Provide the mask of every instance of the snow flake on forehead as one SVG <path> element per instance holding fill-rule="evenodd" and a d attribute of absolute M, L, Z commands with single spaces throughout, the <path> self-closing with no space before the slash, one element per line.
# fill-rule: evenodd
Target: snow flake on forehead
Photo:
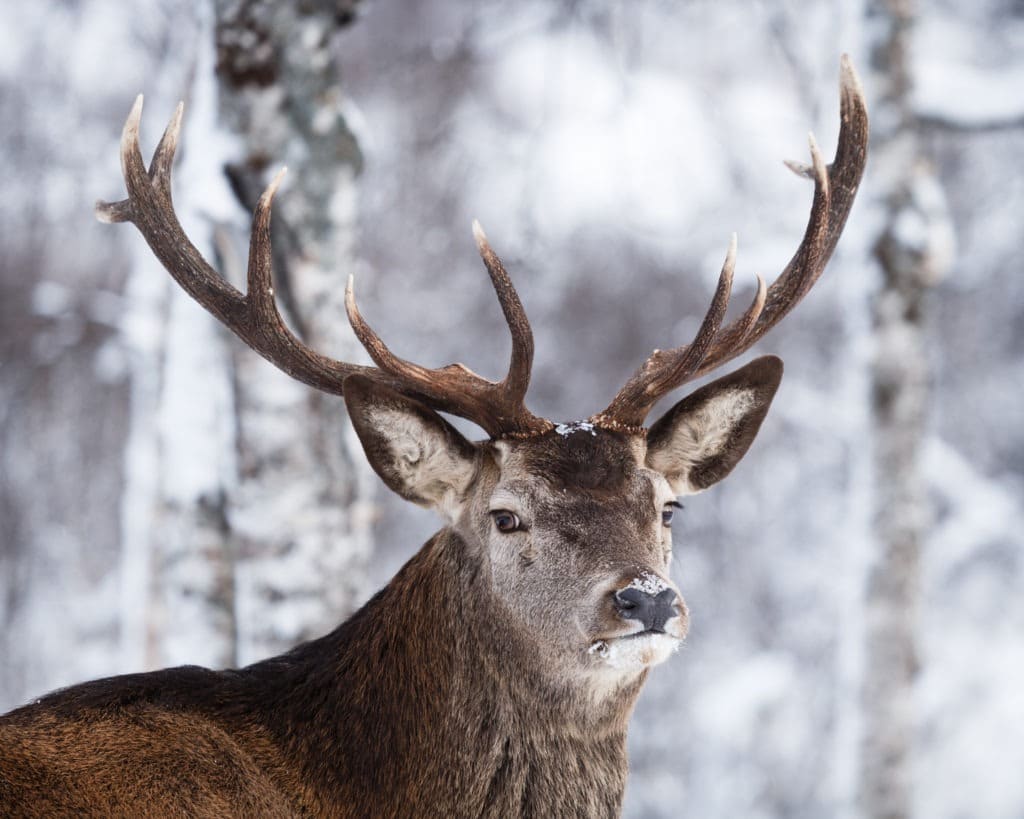
<path fill-rule="evenodd" d="M 649 572 L 644 572 L 632 580 L 626 588 L 635 588 L 648 595 L 655 596 L 661 592 L 669 588 L 668 584 L 661 578 L 654 574 Z"/>
<path fill-rule="evenodd" d="M 556 425 L 555 432 L 561 436 L 566 437 L 576 432 L 588 432 L 595 437 L 597 433 L 593 423 L 586 421 L 580 421 L 578 422 L 567 422 Z"/>

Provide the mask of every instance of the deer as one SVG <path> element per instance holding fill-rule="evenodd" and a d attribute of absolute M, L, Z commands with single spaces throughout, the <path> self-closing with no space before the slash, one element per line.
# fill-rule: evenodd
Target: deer
<path fill-rule="evenodd" d="M 620 815 L 627 776 L 627 722 L 650 671 L 674 653 L 688 633 L 689 610 L 668 572 L 673 551 L 671 524 L 678 497 L 706 490 L 729 474 L 752 445 L 782 378 L 781 359 L 767 354 L 700 387 L 647 427 L 646 418 L 659 399 L 745 353 L 800 302 L 820 277 L 846 223 L 866 162 L 868 123 L 863 91 L 847 56 L 840 67 L 840 128 L 834 161 L 827 166 L 811 135 L 811 164 L 786 163 L 815 184 L 808 223 L 796 253 L 769 288 L 759 275 L 754 299 L 739 316 L 725 323 L 737 254 L 734 236 L 705 316 L 691 342 L 651 353 L 604 409 L 583 421 L 557 423 L 532 414 L 525 405 L 534 352 L 532 331 L 516 289 L 478 223 L 473 224 L 475 240 L 512 338 L 510 364 L 504 379 L 493 383 L 459 363 L 432 370 L 396 356 L 370 327 L 356 306 L 351 276 L 344 296 L 348 320 L 374 366 L 337 361 L 307 347 L 286 325 L 274 302 L 269 221 L 280 172 L 254 208 L 245 294 L 209 266 L 177 221 L 171 197 L 171 171 L 182 118 L 180 104 L 146 168 L 139 145 L 140 95 L 124 125 L 119 152 L 128 198 L 96 206 L 100 221 L 133 223 L 173 279 L 245 343 L 287 374 L 317 389 L 341 395 L 369 463 L 386 485 L 405 499 L 438 512 L 445 524 L 374 597 L 334 631 L 246 668 L 218 670 L 187 666 L 96 680 L 56 691 L 0 717 L 0 813 L 6 816 L 610 817 Z M 469 420 L 488 435 L 478 442 L 465 438 L 441 413 Z"/>

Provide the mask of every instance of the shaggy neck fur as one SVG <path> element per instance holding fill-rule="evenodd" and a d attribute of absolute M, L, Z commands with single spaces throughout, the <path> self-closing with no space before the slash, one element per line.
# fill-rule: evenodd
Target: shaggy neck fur
<path fill-rule="evenodd" d="M 191 666 L 93 681 L 59 691 L 0 718 L 0 800 L 26 805 L 26 816 L 163 814 L 357 817 L 618 816 L 626 778 L 625 727 L 645 674 L 600 699 L 582 683 L 575 687 L 560 681 L 494 606 L 485 566 L 459 536 L 447 528 L 430 541 L 377 596 L 334 632 L 282 655 L 239 670 L 213 671 Z"/>
<path fill-rule="evenodd" d="M 575 815 L 618 816 L 626 778 L 625 727 L 644 677 L 596 704 L 589 691 L 549 681 L 530 647 L 504 621 L 483 588 L 485 567 L 458 536 L 446 528 L 427 544 L 378 595 L 350 620 L 328 636 L 240 672 L 259 681 L 265 721 L 289 758 L 304 770 L 307 804 L 336 812 L 339 805 L 375 805 L 379 815 L 416 815 L 416 805 L 446 806 L 445 816 Z"/>

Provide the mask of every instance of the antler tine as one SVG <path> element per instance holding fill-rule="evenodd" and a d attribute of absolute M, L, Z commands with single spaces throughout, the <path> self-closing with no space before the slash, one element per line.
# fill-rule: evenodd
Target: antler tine
<path fill-rule="evenodd" d="M 179 284 L 193 297 L 225 323 L 237 322 L 244 311 L 244 296 L 220 276 L 208 264 L 188 239 L 174 214 L 170 199 L 163 192 L 170 189 L 169 164 L 175 140 L 177 115 L 172 120 L 152 162 L 152 171 L 147 171 L 139 144 L 139 127 L 144 99 L 139 94 L 128 116 L 122 131 L 120 154 L 122 170 L 128 192 L 128 199 L 114 203 L 97 202 L 96 215 L 102 221 L 131 221 L 140 231 L 154 253 Z"/>
<path fill-rule="evenodd" d="M 433 371 L 394 356 L 361 317 L 355 305 L 351 277 L 346 293 L 346 306 L 353 328 L 378 367 L 365 367 L 331 359 L 308 348 L 286 327 L 274 299 L 270 229 L 272 202 L 285 170 L 277 175 L 260 198 L 253 216 L 247 277 L 247 293 L 243 295 L 209 265 L 188 238 L 174 213 L 171 195 L 171 172 L 184 106 L 178 106 L 159 143 L 147 171 L 138 141 L 143 99 L 140 94 L 126 120 L 121 139 L 121 163 L 129 198 L 116 203 L 97 202 L 96 216 L 104 222 L 132 221 L 171 276 L 198 302 L 263 357 L 297 379 L 326 392 L 342 394 L 344 380 L 352 374 L 362 374 L 406 394 L 426 400 L 435 408 L 473 420 L 494 436 L 528 434 L 551 428 L 550 423 L 529 413 L 523 402 L 530 375 L 533 352 L 532 334 L 521 303 L 498 257 L 490 248 L 478 225 L 473 226 L 477 241 L 512 334 L 512 358 L 507 378 L 495 385 L 458 364 Z"/>
<path fill-rule="evenodd" d="M 474 219 L 472 225 L 473 233 L 481 257 L 484 262 L 510 331 L 512 347 L 508 374 L 503 381 L 507 394 L 521 401 L 525 397 L 530 381 L 534 351 L 534 343 L 532 330 L 519 297 L 500 259 L 491 247 L 480 223 Z"/>
<path fill-rule="evenodd" d="M 809 137 L 811 165 L 786 162 L 797 174 L 814 179 L 815 189 L 809 219 L 801 244 L 781 274 L 765 293 L 763 280 L 759 279 L 758 292 L 750 308 L 741 316 L 719 331 L 696 365 L 683 379 L 661 377 L 662 368 L 656 366 L 657 352 L 631 379 L 606 410 L 594 418 L 630 425 L 640 425 L 651 407 L 667 390 L 707 373 L 746 351 L 787 314 L 811 289 L 820 276 L 837 243 L 850 211 L 865 166 L 868 134 L 867 112 L 861 85 L 847 55 L 842 55 L 840 75 L 840 106 L 841 124 L 836 155 L 832 165 L 826 166 L 813 136 Z M 672 351 L 680 360 L 694 356 L 689 349 L 692 344 Z"/>
<path fill-rule="evenodd" d="M 868 119 L 862 86 L 848 56 L 843 54 L 840 68 L 840 110 L 841 126 L 834 161 L 826 167 L 816 144 L 811 136 L 811 166 L 787 161 L 788 166 L 798 174 L 815 180 L 815 195 L 810 219 L 800 248 L 769 289 L 764 310 L 756 325 L 747 332 L 741 332 L 739 326 L 729 325 L 694 377 L 700 376 L 743 353 L 782 319 L 809 291 L 821 275 L 837 244 L 850 212 L 865 167 L 868 139 Z"/>
<path fill-rule="evenodd" d="M 723 328 L 712 349 L 694 374 L 694 378 L 709 372 L 748 349 L 796 305 L 812 287 L 823 271 L 828 256 L 825 252 L 830 222 L 831 188 L 826 167 L 812 133 L 809 140 L 812 163 L 810 167 L 815 189 L 809 220 L 800 246 L 787 266 L 767 291 L 763 307 L 754 323 L 748 323 L 746 314 Z"/>
<path fill-rule="evenodd" d="M 276 175 L 261 195 L 255 208 L 251 230 L 245 302 L 248 320 L 242 325 L 227 325 L 245 342 L 266 359 L 297 379 L 327 392 L 341 395 L 344 379 L 357 372 L 369 375 L 376 374 L 377 370 L 331 359 L 316 352 L 301 342 L 286 325 L 278 309 L 273 289 L 272 268 L 271 219 L 273 200 L 288 169 L 283 167 Z"/>
<path fill-rule="evenodd" d="M 115 203 L 97 202 L 96 215 L 101 221 L 114 222 L 130 221 L 135 224 L 155 255 L 175 280 L 194 299 L 262 356 L 297 379 L 324 391 L 341 394 L 344 378 L 356 373 L 380 377 L 376 369 L 334 360 L 308 349 L 285 326 L 273 300 L 270 264 L 270 210 L 273 197 L 281 178 L 280 174 L 262 196 L 255 212 L 251 238 L 249 270 L 250 294 L 243 295 L 212 268 L 188 238 L 174 213 L 171 197 L 171 169 L 184 107 L 179 104 L 156 150 L 148 172 L 145 166 L 139 144 L 139 129 L 143 100 L 140 94 L 127 118 L 122 132 L 120 157 L 129 198 Z M 393 380 L 385 377 L 385 381 L 394 386 Z"/>
<path fill-rule="evenodd" d="M 690 343 L 667 351 L 657 350 L 639 367 L 605 410 L 593 418 L 595 424 L 639 426 L 655 403 L 665 394 L 688 380 L 699 366 L 711 347 L 727 311 L 736 261 L 737 239 L 733 233 L 712 301 L 694 338 Z"/>
<path fill-rule="evenodd" d="M 184 103 L 180 100 L 174 113 L 163 134 L 154 154 L 150 167 L 150 176 L 159 192 L 171 202 L 171 172 L 179 138 L 184 108 Z"/>
<path fill-rule="evenodd" d="M 841 58 L 840 85 L 841 107 L 840 105 L 841 125 L 835 158 L 829 168 L 833 212 L 831 216 L 828 238 L 825 247 L 825 255 L 831 255 L 844 228 L 863 174 L 867 156 L 868 136 L 868 119 L 863 87 L 848 55 L 844 54 Z"/>
<path fill-rule="evenodd" d="M 371 358 L 381 370 L 398 375 L 402 378 L 426 385 L 430 383 L 431 375 L 433 371 L 397 356 L 390 350 L 379 336 L 367 323 L 358 309 L 354 295 L 354 276 L 350 274 L 347 281 L 345 296 L 345 306 L 350 324 L 356 336 Z"/>
<path fill-rule="evenodd" d="M 283 324 L 274 297 L 272 274 L 271 216 L 273 199 L 287 171 L 287 167 L 282 167 L 261 195 L 254 212 L 250 238 L 249 256 L 247 270 L 247 299 L 257 317 L 267 319 L 275 323 Z"/>
<path fill-rule="evenodd" d="M 393 375 L 439 408 L 473 420 L 493 436 L 533 434 L 552 428 L 551 423 L 530 413 L 525 407 L 524 399 L 530 378 L 533 353 L 532 331 L 517 293 L 500 260 L 490 247 L 478 223 L 474 222 L 474 235 L 512 335 L 512 352 L 509 372 L 501 382 L 489 382 L 462 364 L 452 364 L 439 369 L 428 369 L 395 355 L 365 320 L 358 309 L 354 295 L 354 278 L 349 277 L 345 295 L 346 310 L 353 331 L 380 370 Z"/>

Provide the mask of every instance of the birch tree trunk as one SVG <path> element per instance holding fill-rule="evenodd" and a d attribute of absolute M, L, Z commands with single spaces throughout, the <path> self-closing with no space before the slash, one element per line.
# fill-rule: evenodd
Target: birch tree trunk
<path fill-rule="evenodd" d="M 227 499 L 236 487 L 235 414 L 228 338 L 215 321 L 172 281 L 143 243 L 135 243 L 133 271 L 127 288 L 129 308 L 126 326 L 132 349 L 132 422 L 126 450 L 126 487 L 123 511 L 122 663 L 126 668 L 157 667 L 189 663 L 222 668 L 237 662 L 233 540 L 226 512 Z M 194 37 L 191 83 L 185 95 L 187 110 L 176 176 L 175 209 L 187 234 L 207 258 L 213 258 L 213 226 L 237 217 L 226 184 L 217 185 L 227 148 L 217 129 L 211 14 L 200 14 L 181 23 Z M 165 102 L 164 111 L 150 111 L 146 126 L 168 116 L 173 95 L 164 87 L 152 95 Z"/>
<path fill-rule="evenodd" d="M 142 399 L 134 418 L 142 427 L 128 461 L 145 485 L 146 465 L 160 477 L 149 486 L 156 512 L 152 528 L 133 511 L 126 518 L 126 577 L 152 576 L 151 613 L 145 634 L 129 635 L 129 647 L 144 641 L 147 666 L 187 662 L 219 666 L 241 664 L 285 649 L 332 626 L 355 606 L 368 540 L 368 516 L 361 512 L 369 488 L 364 467 L 350 457 L 341 399 L 319 395 L 287 378 L 233 339 L 183 293 L 172 288 L 164 330 L 166 348 L 161 352 L 158 408 Z M 329 51 L 333 33 L 353 17 L 336 5 L 216 1 L 204 25 L 179 170 L 177 206 L 184 226 L 202 251 L 241 286 L 247 250 L 249 215 L 262 188 L 279 163 L 292 166 L 291 182 L 274 203 L 275 272 L 282 308 L 293 327 L 309 344 L 342 359 L 356 354 L 343 316 L 343 278 L 350 264 L 359 152 L 342 113 L 343 99 Z M 128 536 L 130 528 L 157 536 L 151 566 L 143 544 Z M 146 454 L 147 417 L 156 409 L 156 450 Z M 137 377 L 153 382 L 151 354 L 136 367 Z M 138 606 L 139 591 L 128 589 L 125 608 Z M 146 508 L 145 499 L 136 497 L 130 509 Z M 138 275 L 167 276 L 149 268 Z"/>
<path fill-rule="evenodd" d="M 926 334 L 927 292 L 949 265 L 951 227 L 945 201 L 910 101 L 913 83 L 909 50 L 917 7 L 911 0 L 875 0 L 868 5 L 869 30 L 876 38 L 869 44 L 879 97 L 874 102 L 873 156 L 875 180 L 881 183 L 883 226 L 873 250 L 883 276 L 874 306 L 875 354 L 872 369 L 872 407 L 874 419 L 874 525 L 878 551 L 868 580 L 866 614 L 866 663 L 863 692 L 864 732 L 861 753 L 861 798 L 864 815 L 879 819 L 904 819 L 912 814 L 914 729 L 913 691 L 919 663 L 917 618 L 921 583 L 921 551 L 929 517 L 920 463 L 927 426 L 929 383 Z"/>
<path fill-rule="evenodd" d="M 330 50 L 335 34 L 354 19 L 354 3 L 322 2 L 295 4 L 248 0 L 215 0 L 220 119 L 238 146 L 226 170 L 238 202 L 250 213 L 270 177 L 284 164 L 290 176 L 275 202 L 273 229 L 276 288 L 283 311 L 295 331 L 315 348 L 345 360 L 360 355 L 344 316 L 344 283 L 353 261 L 355 180 L 362 156 L 345 117 L 345 99 Z M 368 516 L 363 511 L 370 488 L 361 458 L 353 458 L 340 398 L 316 393 L 271 368 L 251 351 L 233 344 L 239 480 L 227 508 L 238 565 L 236 584 L 240 660 L 244 662 L 280 651 L 330 628 L 353 607 L 364 579 L 360 565 L 366 553 Z M 235 259 L 245 258 L 248 233 L 234 235 Z"/>

